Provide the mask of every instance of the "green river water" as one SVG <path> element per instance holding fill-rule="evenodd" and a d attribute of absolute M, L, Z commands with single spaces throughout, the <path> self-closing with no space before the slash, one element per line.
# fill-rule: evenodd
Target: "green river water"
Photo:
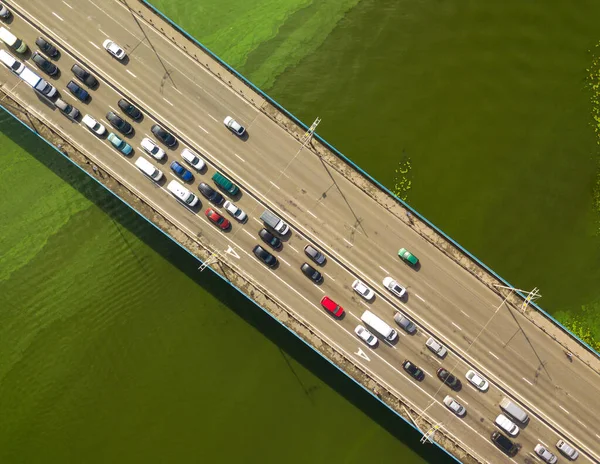
<path fill-rule="evenodd" d="M 420 445 L 415 432 L 210 272 L 198 273 L 196 261 L 6 115 L 0 115 L 0 195 L 0 448 L 1 463 L 64 463 L 284 462 L 353 463 L 399 459 L 404 463 L 452 463 L 433 447 Z M 222 1 L 157 0 L 155 4 L 308 124 L 318 115 L 324 120 L 317 131 L 390 189 L 403 180 L 397 170 L 410 166 L 402 184 L 409 203 L 517 287 L 542 289 L 541 306 L 564 322 L 580 318 L 600 340 L 598 214 L 594 207 L 598 153 L 585 81 L 593 47 L 600 39 L 598 2 L 437 1 L 367 0 L 232 0 L 225 9 Z"/>

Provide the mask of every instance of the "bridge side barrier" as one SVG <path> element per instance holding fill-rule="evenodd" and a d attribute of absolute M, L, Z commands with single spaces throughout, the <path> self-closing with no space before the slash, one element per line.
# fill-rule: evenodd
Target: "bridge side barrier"
<path fill-rule="evenodd" d="M 244 295 L 247 299 L 277 322 L 373 397 L 382 403 L 413 428 L 420 432 L 430 430 L 435 424 L 431 421 L 420 416 L 421 412 L 407 400 L 400 397 L 389 388 L 324 339 L 288 308 L 272 297 L 267 289 L 255 281 L 247 279 L 236 267 L 220 257 L 218 263 L 218 270 L 208 266 L 213 273 Z M 201 242 L 201 237 L 191 236 L 181 230 L 117 179 L 91 159 L 49 123 L 20 102 L 1 86 L 0 91 L 0 107 L 70 162 L 118 199 L 147 222 L 201 263 L 209 259 L 215 250 Z M 484 464 L 442 429 L 436 431 L 433 442 L 437 447 L 458 462 L 469 464 Z M 418 417 L 418 429 L 411 421 L 407 414 Z"/>
<path fill-rule="evenodd" d="M 331 166 L 356 184 L 391 213 L 410 226 L 426 240 L 441 251 L 500 296 L 504 297 L 495 285 L 514 287 L 453 239 L 388 189 L 315 132 L 316 143 L 309 144 L 314 154 L 320 157 Z M 308 127 L 285 108 L 221 59 L 207 47 L 197 40 L 146 0 L 119 0 L 132 11 L 136 13 L 177 46 L 249 101 L 298 140 L 306 133 Z M 589 367 L 600 374 L 600 354 L 591 346 L 571 332 L 557 320 L 534 302 L 530 302 L 526 311 L 521 313 L 566 350 L 571 352 Z M 518 311 L 527 297 L 520 292 L 515 292 L 507 301 Z M 188 41 L 198 47 L 220 66 L 215 67 L 212 63 L 197 56 L 192 47 L 188 50 Z M 363 179 L 358 179 L 336 161 L 340 161 L 360 173 Z M 247 89 L 239 88 L 230 78 L 231 74 L 240 80 Z M 132 8 L 130 2 L 135 2 L 144 8 Z M 363 180 L 377 188 L 377 192 L 373 191 Z M 157 16 L 167 24 L 162 24 L 157 18 L 152 16 Z M 392 205 L 387 199 L 393 199 Z M 182 37 L 177 37 L 176 31 Z M 174 29 L 169 31 L 168 26 Z"/>

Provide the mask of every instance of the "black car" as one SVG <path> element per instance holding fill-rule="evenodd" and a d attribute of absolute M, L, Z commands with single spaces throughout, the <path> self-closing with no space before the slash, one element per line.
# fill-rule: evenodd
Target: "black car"
<path fill-rule="evenodd" d="M 459 391 L 462 387 L 461 381 L 454 377 L 450 372 L 443 368 L 439 368 L 437 371 L 437 375 L 440 380 L 454 390 Z"/>
<path fill-rule="evenodd" d="M 154 124 L 151 129 L 152 133 L 167 146 L 171 147 L 176 146 L 177 140 L 174 136 L 157 124 Z"/>
<path fill-rule="evenodd" d="M 136 120 L 139 120 L 142 116 L 142 114 L 140 110 L 125 99 L 120 99 L 118 103 L 119 108 L 126 114 L 132 118 Z"/>
<path fill-rule="evenodd" d="M 216 191 L 206 183 L 201 183 L 198 185 L 198 189 L 203 196 L 213 203 L 217 205 L 221 205 L 224 201 L 224 197 L 220 193 Z"/>
<path fill-rule="evenodd" d="M 98 82 L 96 78 L 87 71 L 77 64 L 74 64 L 71 69 L 71 70 L 75 76 L 89 87 L 91 88 L 95 88 L 98 86 Z"/>
<path fill-rule="evenodd" d="M 493 431 L 491 435 L 491 441 L 501 450 L 508 455 L 512 457 L 516 455 L 521 447 L 521 445 L 513 443 L 512 441 L 497 431 Z"/>
<path fill-rule="evenodd" d="M 409 373 L 412 377 L 419 381 L 421 381 L 424 379 L 425 375 L 423 371 L 415 365 L 410 362 L 409 360 L 405 360 L 402 366 L 403 366 L 404 370 Z"/>
<path fill-rule="evenodd" d="M 278 262 L 275 256 L 274 256 L 257 244 L 253 249 L 253 252 L 257 258 L 267 265 L 271 267 L 276 266 Z"/>
<path fill-rule="evenodd" d="M 57 66 L 52 63 L 37 51 L 33 53 L 32 58 L 33 61 L 36 65 L 38 67 L 50 76 L 54 76 L 58 74 L 59 70 Z"/>
<path fill-rule="evenodd" d="M 131 125 L 113 112 L 109 111 L 106 115 L 106 119 L 111 123 L 111 125 L 125 135 L 129 135 L 134 131 Z"/>
<path fill-rule="evenodd" d="M 301 272 L 309 278 L 314 282 L 317 283 L 321 283 L 323 280 L 323 278 L 320 272 L 319 272 L 307 263 L 304 263 L 301 267 Z"/>
<path fill-rule="evenodd" d="M 67 84 L 67 89 L 72 93 L 80 100 L 83 102 L 87 101 L 89 98 L 89 93 L 72 80 Z"/>
<path fill-rule="evenodd" d="M 305 254 L 318 264 L 321 265 L 325 264 L 326 259 L 324 255 L 316 249 L 310 245 L 306 245 L 304 249 Z"/>
<path fill-rule="evenodd" d="M 261 239 L 271 246 L 271 247 L 275 249 L 279 249 L 281 247 L 282 243 L 280 239 L 272 234 L 266 229 L 264 228 L 259 231 L 259 235 Z"/>
<path fill-rule="evenodd" d="M 48 56 L 52 58 L 56 58 L 58 55 L 58 51 L 55 46 L 54 46 L 47 41 L 47 40 L 40 36 L 35 41 L 36 45 L 40 48 L 40 50 Z"/>

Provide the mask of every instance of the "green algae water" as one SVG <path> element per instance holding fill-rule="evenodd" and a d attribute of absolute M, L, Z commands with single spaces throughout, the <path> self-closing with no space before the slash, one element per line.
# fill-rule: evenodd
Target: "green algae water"
<path fill-rule="evenodd" d="M 377 449 L 377 458 L 412 464 L 453 462 L 435 449 L 421 445 L 415 432 L 210 272 L 199 273 L 192 258 L 4 113 L 0 115 L 0 158 L 0 352 L 0 461 L 4 463 L 91 463 L 234 462 L 346 463 L 371 462 Z M 541 287 L 543 308 L 562 318 L 584 318 L 597 331 L 599 288 L 597 222 L 593 194 L 597 180 L 597 151 L 585 74 L 593 59 L 588 52 L 600 39 L 597 23 L 600 6 L 591 1 L 526 4 L 519 2 L 348 0 L 232 0 L 225 9 L 221 0 L 157 0 L 155 4 L 306 122 L 323 117 L 318 131 L 387 187 L 400 186 L 411 204 L 517 287 Z"/>

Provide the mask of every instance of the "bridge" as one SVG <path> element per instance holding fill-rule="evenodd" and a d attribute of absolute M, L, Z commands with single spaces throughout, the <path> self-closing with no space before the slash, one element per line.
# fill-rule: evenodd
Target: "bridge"
<path fill-rule="evenodd" d="M 54 106 L 54 100 L 39 94 L 6 67 L 0 65 L 1 105 L 196 257 L 237 288 L 431 440 L 460 461 L 478 463 L 541 462 L 532 450 L 539 442 L 564 461 L 554 444 L 562 438 L 580 451 L 579 462 L 600 462 L 600 365 L 598 357 L 481 264 L 321 140 L 166 19 L 138 0 L 3 0 L 14 16 L 1 24 L 27 44 L 31 52 L 21 55 L 2 44 L 3 48 L 58 89 L 61 98 L 116 132 L 104 118 L 108 110 L 123 115 L 116 103 L 123 97 L 142 110 L 143 118 L 137 123 L 126 116 L 136 130 L 131 136 L 120 136 L 135 149 L 129 157 L 118 152 L 105 137 L 97 137 L 78 120 L 68 118 Z M 197 195 L 200 181 L 212 185 L 211 176 L 218 170 L 242 188 L 234 202 L 250 216 L 245 224 L 234 220 L 230 231 L 222 231 L 209 222 L 203 211 L 210 206 L 225 213 L 200 196 L 201 206 L 190 208 L 179 203 L 165 188 L 175 177 L 168 167 L 186 146 L 202 156 L 208 167 L 186 186 Z M 501 400 L 507 396 L 530 415 L 530 420 L 512 440 L 522 448 L 510 458 L 490 441 Z M 292 227 L 280 251 L 272 251 L 280 263 L 272 270 L 256 259 L 251 250 L 258 244 L 268 248 L 257 235 L 263 224 L 259 217 L 266 208 L 276 213 Z M 398 330 L 396 344 L 382 339 L 372 348 L 353 333 L 367 309 Z M 42 73 L 30 59 L 40 34 L 58 47 L 60 75 L 53 78 Z M 80 102 L 66 88 L 75 62 L 89 70 L 101 82 L 87 103 Z M 160 162 L 144 153 L 139 143 L 145 136 L 156 140 L 150 130 L 156 122 L 176 136 L 178 144 L 173 150 L 159 143 L 168 155 Z M 302 250 L 310 244 L 328 256 L 325 266 L 315 266 L 325 279 L 317 285 L 300 272 L 300 265 L 310 260 Z M 165 173 L 158 184 L 142 174 L 133 163 L 141 156 Z M 453 391 L 435 376 L 441 366 L 463 382 L 460 391 Z M 344 307 L 345 317 L 334 318 L 319 305 L 325 295 Z M 121 62 L 107 53 L 102 44 L 108 37 L 123 47 L 128 57 Z M 393 316 L 400 311 L 416 323 L 417 332 L 409 335 L 395 324 Z M 248 129 L 243 139 L 228 131 L 222 121 L 230 114 Z M 407 288 L 407 297 L 400 299 L 381 284 L 388 275 Z M 471 368 L 489 381 L 489 389 L 480 392 L 464 376 Z M 350 288 L 357 278 L 375 291 L 375 297 L 368 302 Z M 468 411 L 462 418 L 456 415 L 441 402 L 449 394 Z M 396 254 L 404 246 L 420 259 L 416 269 L 405 264 Z M 402 369 L 405 359 L 420 367 L 426 377 L 419 382 Z M 449 349 L 442 359 L 424 345 L 431 336 Z"/>

